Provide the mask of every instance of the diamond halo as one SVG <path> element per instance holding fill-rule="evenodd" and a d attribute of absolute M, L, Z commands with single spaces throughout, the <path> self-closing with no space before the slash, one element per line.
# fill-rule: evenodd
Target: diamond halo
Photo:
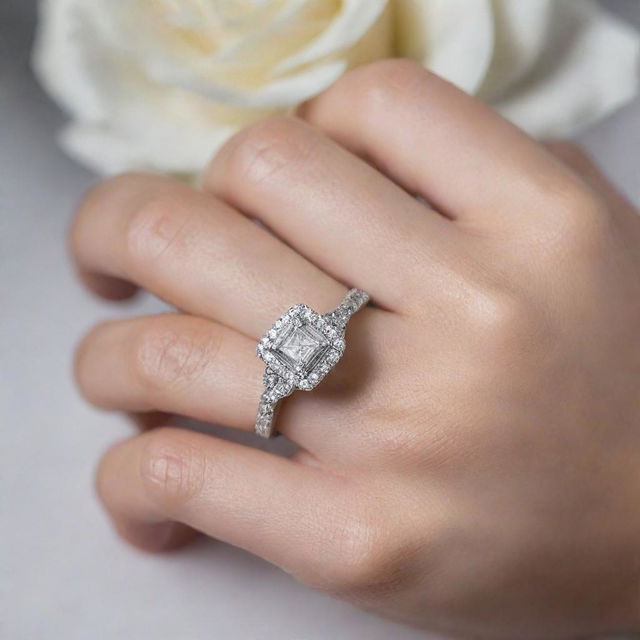
<path fill-rule="evenodd" d="M 298 389 L 307 390 L 313 389 L 339 360 L 344 351 L 345 343 L 342 334 L 325 318 L 304 304 L 298 304 L 291 308 L 278 319 L 257 345 L 257 354 L 274 373 L 295 385 Z"/>

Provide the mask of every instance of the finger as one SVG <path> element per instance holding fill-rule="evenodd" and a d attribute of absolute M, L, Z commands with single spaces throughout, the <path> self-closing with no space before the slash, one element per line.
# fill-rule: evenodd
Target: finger
<path fill-rule="evenodd" d="M 88 334 L 77 350 L 75 368 L 78 384 L 84 396 L 95 405 L 108 409 L 132 412 L 147 412 L 158 411 L 249 430 L 253 429 L 257 407 L 262 389 L 262 366 L 255 354 L 255 343 L 245 336 L 219 324 L 200 318 L 177 314 L 154 316 L 109 322 L 99 325 Z"/>
<path fill-rule="evenodd" d="M 591 156 L 578 145 L 565 141 L 552 141 L 545 144 L 547 149 L 585 180 L 594 190 L 598 194 L 606 200 L 612 212 L 626 217 L 631 216 L 637 219 L 637 213 L 633 204 L 613 185 L 596 164 Z"/>
<path fill-rule="evenodd" d="M 209 317 L 253 337 L 259 337 L 276 318 L 292 305 L 303 301 L 323 312 L 335 307 L 346 291 L 346 287 L 330 277 L 264 229 L 216 199 L 168 178 L 141 174 L 130 174 L 107 181 L 89 193 L 80 209 L 71 233 L 72 251 L 81 272 L 135 283 L 146 288 L 177 307 L 198 315 Z"/>
<path fill-rule="evenodd" d="M 550 154 L 488 107 L 415 63 L 407 60 L 388 60 L 352 71 L 322 94 L 303 106 L 299 114 L 354 152 L 370 159 L 410 192 L 421 195 L 436 208 L 452 217 L 471 225 L 498 225 L 522 233 L 522 222 L 531 220 L 532 202 L 543 204 L 568 188 L 573 181 L 570 173 L 562 170 Z M 535 206 L 542 216 L 547 209 L 543 206 Z"/>
<path fill-rule="evenodd" d="M 103 409 L 123 411 L 134 415 L 141 431 L 165 425 L 175 415 L 248 431 L 254 431 L 259 400 L 264 389 L 263 381 L 264 365 L 257 357 L 255 341 L 220 324 L 201 318 L 176 313 L 106 322 L 95 327 L 83 340 L 76 351 L 75 375 L 80 391 L 89 402 Z M 380 342 L 371 336 L 400 331 L 399 327 L 390 328 L 388 315 L 369 308 L 358 313 L 358 331 L 350 335 L 348 353 L 328 377 L 319 392 L 283 399 L 277 422 L 277 430 L 317 457 L 332 458 L 343 437 L 340 415 L 351 410 L 345 407 L 352 395 L 353 373 L 366 362 L 369 376 L 375 376 L 378 356 L 372 353 L 371 345 Z"/>
<path fill-rule="evenodd" d="M 377 303 L 392 309 L 404 308 L 419 283 L 424 286 L 429 270 L 425 265 L 453 259 L 458 252 L 455 228 L 446 220 L 417 201 L 373 168 L 309 126 L 294 118 L 277 118 L 264 121 L 238 134 L 218 152 L 207 170 L 204 182 L 207 189 L 249 215 L 257 217 L 300 252 L 336 278 L 369 291 Z"/>
<path fill-rule="evenodd" d="M 313 575 L 316 581 L 338 563 L 335 547 L 347 548 L 368 531 L 349 530 L 339 525 L 349 511 L 346 484 L 317 468 L 202 434 L 177 429 L 161 428 L 141 435 L 112 447 L 103 459 L 98 472 L 98 491 L 117 528 L 126 539 L 144 549 L 159 550 L 185 533 L 171 524 L 177 522 L 259 555 L 304 579 Z M 337 530 L 347 539 L 342 545 L 335 545 Z"/>

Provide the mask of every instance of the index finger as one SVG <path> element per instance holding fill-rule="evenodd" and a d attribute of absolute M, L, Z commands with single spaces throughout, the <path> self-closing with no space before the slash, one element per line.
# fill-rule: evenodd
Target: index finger
<path fill-rule="evenodd" d="M 482 102 L 409 60 L 387 60 L 354 70 L 316 98 L 302 106 L 299 115 L 356 153 L 370 159 L 407 190 L 423 197 L 437 209 L 452 218 L 479 226 L 494 225 L 509 226 L 521 233 L 523 221 L 532 223 L 532 208 L 536 216 L 552 215 L 551 208 L 546 205 L 577 181 L 576 177 L 541 146 Z"/>

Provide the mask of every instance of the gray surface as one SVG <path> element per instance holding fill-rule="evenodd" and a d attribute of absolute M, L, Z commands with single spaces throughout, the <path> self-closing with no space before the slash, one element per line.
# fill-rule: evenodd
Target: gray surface
<path fill-rule="evenodd" d="M 0 19 L 0 419 L 0 509 L 0 637 L 9 640 L 192 640 L 217 639 L 282 640 L 411 639 L 425 636 L 376 619 L 303 588 L 271 566 L 240 551 L 214 542 L 203 542 L 186 551 L 163 557 L 146 556 L 129 549 L 114 537 L 92 495 L 91 480 L 95 462 L 106 445 L 131 431 L 122 417 L 98 413 L 85 405 L 72 387 L 69 358 L 78 336 L 94 322 L 117 314 L 147 311 L 155 304 L 146 299 L 120 310 L 90 298 L 74 282 L 64 251 L 64 236 L 71 212 L 81 192 L 94 180 L 92 176 L 59 153 L 53 138 L 62 118 L 32 81 L 26 62 L 32 14 L 31 3 L 2 0 Z M 586 144 L 630 195 L 640 202 L 640 106 L 638 102 L 582 137 Z M 640 23 L 638 0 L 616 0 L 610 3 Z"/>

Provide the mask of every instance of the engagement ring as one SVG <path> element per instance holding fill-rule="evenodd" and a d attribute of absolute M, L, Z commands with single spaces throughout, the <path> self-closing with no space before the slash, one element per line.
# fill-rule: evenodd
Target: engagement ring
<path fill-rule="evenodd" d="M 263 381 L 265 386 L 259 405 L 255 428 L 257 433 L 267 439 L 275 434 L 274 424 L 277 402 L 297 389 L 307 391 L 314 388 L 340 360 L 345 348 L 344 332 L 349 318 L 369 301 L 369 295 L 360 289 L 351 289 L 336 309 L 324 314 L 319 314 L 305 304 L 298 304 L 292 307 L 278 320 L 258 343 L 257 354 L 266 364 Z"/>

